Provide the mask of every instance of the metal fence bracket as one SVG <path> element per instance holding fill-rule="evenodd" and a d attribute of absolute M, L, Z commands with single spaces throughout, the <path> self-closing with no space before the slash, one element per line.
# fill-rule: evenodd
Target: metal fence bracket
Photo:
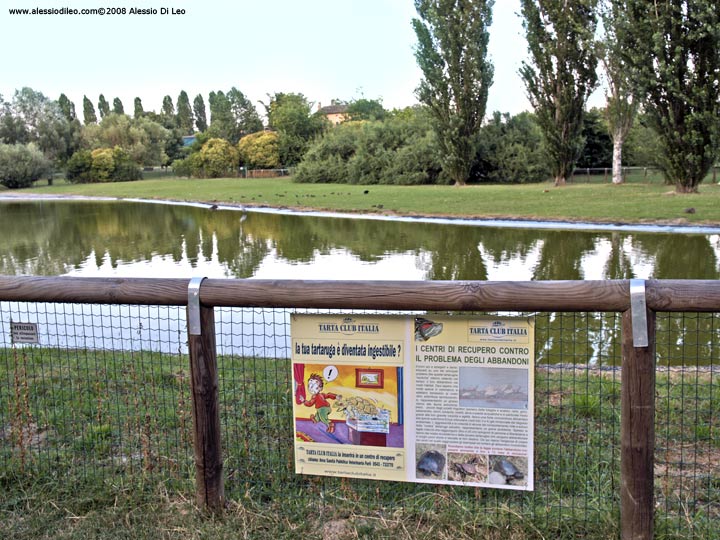
<path fill-rule="evenodd" d="M 188 319 L 189 334 L 198 336 L 202 334 L 200 316 L 200 289 L 202 282 L 207 278 L 203 277 L 195 277 L 190 280 L 188 287 Z"/>
<path fill-rule="evenodd" d="M 647 323 L 646 296 L 645 280 L 641 279 L 630 279 L 630 286 L 631 313 L 632 319 L 633 347 L 649 347 Z"/>

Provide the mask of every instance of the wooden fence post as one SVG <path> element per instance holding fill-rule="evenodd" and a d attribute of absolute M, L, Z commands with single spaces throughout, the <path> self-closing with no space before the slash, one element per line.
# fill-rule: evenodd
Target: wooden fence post
<path fill-rule="evenodd" d="M 635 347 L 633 341 L 633 319 L 631 310 L 623 311 L 622 320 L 621 429 L 621 539 L 626 540 L 653 540 L 654 502 L 655 382 L 655 312 L 642 305 L 646 316 L 648 347 Z"/>
<path fill-rule="evenodd" d="M 218 387 L 218 379 L 214 314 L 213 308 L 199 305 L 199 282 L 197 282 L 195 302 L 189 300 L 187 309 L 188 335 L 192 392 L 192 408 L 196 478 L 196 501 L 198 505 L 216 511 L 222 510 L 224 503 L 224 497 Z"/>

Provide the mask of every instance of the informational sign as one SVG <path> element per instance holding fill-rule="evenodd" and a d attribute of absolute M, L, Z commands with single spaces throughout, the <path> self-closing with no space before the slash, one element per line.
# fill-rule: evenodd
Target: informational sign
<path fill-rule="evenodd" d="M 297 473 L 306 474 L 477 486 L 522 490 L 533 490 L 534 326 L 527 318 L 431 316 L 381 316 L 329 314 L 325 315 L 293 315 L 291 328 L 295 434 L 295 461 Z"/>
<path fill-rule="evenodd" d="M 11 342 L 14 344 L 39 344 L 38 324 L 34 323 L 10 322 Z"/>

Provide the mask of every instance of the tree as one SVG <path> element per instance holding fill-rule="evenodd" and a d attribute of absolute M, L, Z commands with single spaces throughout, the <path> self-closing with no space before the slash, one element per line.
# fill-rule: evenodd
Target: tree
<path fill-rule="evenodd" d="M 583 168 L 605 168 L 610 167 L 613 163 L 613 152 L 614 146 L 605 117 L 604 111 L 596 108 L 593 108 L 585 112 L 583 124 L 582 137 L 584 144 L 583 149 L 577 161 L 577 166 Z"/>
<path fill-rule="evenodd" d="M 632 71 L 625 60 L 622 48 L 622 33 L 625 28 L 622 22 L 622 13 L 616 1 L 612 0 L 603 2 L 602 18 L 605 34 L 601 46 L 601 59 L 608 85 L 606 96 L 607 103 L 605 112 L 609 130 L 613 143 L 612 168 L 612 184 L 619 184 L 623 182 L 622 167 L 623 147 L 633 125 L 638 109 L 638 101 L 634 95 Z"/>
<path fill-rule="evenodd" d="M 68 122 L 73 122 L 76 118 L 75 104 L 63 93 L 61 93 L 58 102 L 61 111 Z"/>
<path fill-rule="evenodd" d="M 614 0 L 622 14 L 619 33 L 622 38 L 623 58 L 631 68 L 638 95 L 643 96 L 643 108 L 652 126 L 658 133 L 662 146 L 660 165 L 668 181 L 675 184 L 677 193 L 696 193 L 699 184 L 707 174 L 717 155 L 720 107 L 720 13 L 716 0 L 678 0 L 653 3 L 640 0 Z"/>
<path fill-rule="evenodd" d="M 260 131 L 243 137 L 238 144 L 238 148 L 241 161 L 249 168 L 271 169 L 279 167 L 279 147 L 278 142 L 279 136 L 277 132 L 267 131 Z"/>
<path fill-rule="evenodd" d="M 97 123 L 97 116 L 93 105 L 91 101 L 84 95 L 83 102 L 83 119 L 84 125 L 94 124 Z"/>
<path fill-rule="evenodd" d="M 171 96 L 165 95 L 163 99 L 161 111 L 161 115 L 162 115 L 168 118 L 175 118 L 175 109 L 172 100 Z"/>
<path fill-rule="evenodd" d="M 99 94 L 98 110 L 101 120 L 110 114 L 110 106 L 103 94 Z"/>
<path fill-rule="evenodd" d="M 210 138 L 202 147 L 200 151 L 192 154 L 186 159 L 190 161 L 190 169 L 193 176 L 203 178 L 216 178 L 236 175 L 239 159 L 238 150 L 226 140 L 215 138 Z"/>
<path fill-rule="evenodd" d="M 495 112 L 492 118 L 481 128 L 478 158 L 473 169 L 473 174 L 487 181 L 521 183 L 546 181 L 549 175 L 546 155 L 542 139 L 542 133 L 538 125 L 535 115 L 529 112 L 524 112 L 514 116 L 504 113 Z"/>
<path fill-rule="evenodd" d="M 136 163 L 118 146 L 111 148 L 98 148 L 92 151 L 82 150 L 75 153 L 68 162 L 66 174 L 67 180 L 73 183 L 132 181 L 140 179 L 142 175 Z"/>
<path fill-rule="evenodd" d="M 289 93 L 277 93 L 270 97 L 269 103 L 265 106 L 267 114 L 269 127 L 278 131 L 280 135 L 279 143 L 280 159 L 282 165 L 289 166 L 299 163 L 307 149 L 310 142 L 324 130 L 326 120 L 320 116 L 311 114 L 312 105 L 303 94 Z"/>
<path fill-rule="evenodd" d="M 255 107 L 249 99 L 240 91 L 233 86 L 226 96 L 228 100 L 231 112 L 237 127 L 237 135 L 241 137 L 248 134 L 257 132 L 263 130 L 263 123 Z"/>
<path fill-rule="evenodd" d="M 11 144 L 22 144 L 33 142 L 50 162 L 64 162 L 74 150 L 78 142 L 77 134 L 80 128 L 77 120 L 69 121 L 63 112 L 59 103 L 49 99 L 41 93 L 25 86 L 20 90 L 16 91 L 12 103 L 3 106 L 3 117 L 0 126 L 0 138 L 3 142 Z"/>
<path fill-rule="evenodd" d="M 420 19 L 413 19 L 413 25 L 418 41 L 415 57 L 424 77 L 416 92 L 420 102 L 428 106 L 431 112 L 441 150 L 443 170 L 458 185 L 464 185 L 468 180 L 478 143 L 478 132 L 484 117 L 489 88 L 492 84 L 494 71 L 492 63 L 486 58 L 489 37 L 488 28 L 491 23 L 493 0 L 415 0 L 415 6 Z"/>
<path fill-rule="evenodd" d="M 576 162 L 583 148 L 582 131 L 584 109 L 588 98 L 597 84 L 597 58 L 595 51 L 594 36 L 597 24 L 596 6 L 598 0 L 521 0 L 526 34 L 532 64 L 523 62 L 520 74 L 525 83 L 528 97 L 536 113 L 538 122 L 544 134 L 548 155 L 556 186 L 564 185 L 572 173 Z"/>
<path fill-rule="evenodd" d="M 209 130 L 210 136 L 214 138 L 222 138 L 235 145 L 243 136 L 263 129 L 262 123 L 256 109 L 243 93 L 233 87 L 226 95 L 223 91 L 211 92 L 209 96 L 211 119 Z"/>
<path fill-rule="evenodd" d="M 183 135 L 191 135 L 193 132 L 193 126 L 194 122 L 193 113 L 189 100 L 188 94 L 184 90 L 180 92 L 177 101 L 177 105 L 176 122 Z"/>
<path fill-rule="evenodd" d="M 193 110 L 195 118 L 195 124 L 199 132 L 205 132 L 208 126 L 207 119 L 206 110 L 204 100 L 202 95 L 198 94 L 194 99 L 193 106 Z"/>
<path fill-rule="evenodd" d="M 112 112 L 116 114 L 124 114 L 124 107 L 120 99 L 121 98 L 116 97 L 113 101 L 113 108 Z"/>
<path fill-rule="evenodd" d="M 0 143 L 0 184 L 8 188 L 13 189 L 28 187 L 35 181 L 50 170 L 50 164 L 41 151 L 32 143 L 26 145 L 20 144 L 13 144 L 9 145 Z"/>
<path fill-rule="evenodd" d="M 112 113 L 96 125 L 86 126 L 83 134 L 86 148 L 94 149 L 103 148 L 121 148 L 137 165 L 150 166 L 161 165 L 165 163 L 167 159 L 165 147 L 171 132 L 158 123 L 146 116 L 136 119 L 132 119 L 126 115 L 119 115 Z"/>
<path fill-rule="evenodd" d="M 140 97 L 135 97 L 134 102 L 134 111 L 133 118 L 138 119 L 145 115 L 141 99 Z"/>
<path fill-rule="evenodd" d="M 383 120 L 388 116 L 388 111 L 384 109 L 381 99 L 373 100 L 362 98 L 349 102 L 347 110 L 347 114 L 351 120 Z"/>

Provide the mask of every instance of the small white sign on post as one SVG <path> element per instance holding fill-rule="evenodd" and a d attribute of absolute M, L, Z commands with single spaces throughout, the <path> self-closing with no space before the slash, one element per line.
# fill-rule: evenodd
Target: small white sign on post
<path fill-rule="evenodd" d="M 10 322 L 11 336 L 11 342 L 14 344 L 39 344 L 39 335 L 37 323 Z"/>

